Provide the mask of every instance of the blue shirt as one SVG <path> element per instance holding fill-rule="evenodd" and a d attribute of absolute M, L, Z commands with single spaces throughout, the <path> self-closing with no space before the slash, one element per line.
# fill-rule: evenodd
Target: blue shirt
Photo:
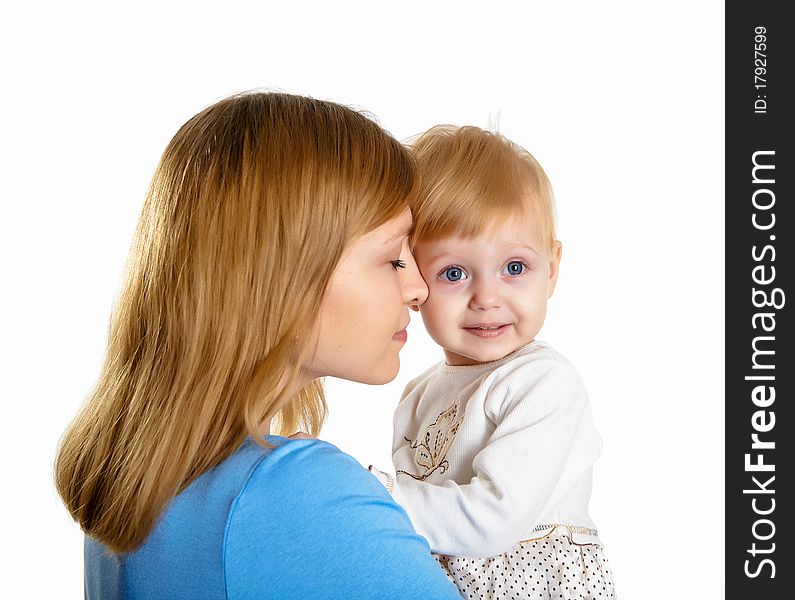
<path fill-rule="evenodd" d="M 346 454 L 330 444 L 316 440 L 293 440 L 276 436 L 265 437 L 275 448 L 267 450 L 249 438 L 233 455 L 213 469 L 201 475 L 166 507 L 165 511 L 143 544 L 130 553 L 115 555 L 87 536 L 85 544 L 85 590 L 87 599 L 193 599 L 290 598 L 457 599 L 461 597 L 431 555 L 426 540 L 415 533 L 405 512 L 395 503 L 377 479 Z"/>

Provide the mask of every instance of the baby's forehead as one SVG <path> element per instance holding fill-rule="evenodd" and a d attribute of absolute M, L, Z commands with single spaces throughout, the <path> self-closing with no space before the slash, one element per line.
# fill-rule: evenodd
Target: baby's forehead
<path fill-rule="evenodd" d="M 536 254 L 541 253 L 542 241 L 530 228 L 521 229 L 517 228 L 502 228 L 495 231 L 487 231 L 472 235 L 466 235 L 452 234 L 419 241 L 415 244 L 415 252 L 422 255 L 423 259 L 430 260 L 449 255 L 455 255 L 471 257 L 483 257 L 513 252 L 517 250 L 523 250 Z"/>
<path fill-rule="evenodd" d="M 471 231 L 471 227 L 465 227 L 460 230 L 441 231 L 426 239 L 418 239 L 414 240 L 417 246 L 421 245 L 428 248 L 434 248 L 442 246 L 477 247 L 485 245 L 495 245 L 526 244 L 541 240 L 541 225 L 534 215 L 522 214 L 513 214 L 504 218 L 500 218 L 481 225 L 475 231 Z"/>

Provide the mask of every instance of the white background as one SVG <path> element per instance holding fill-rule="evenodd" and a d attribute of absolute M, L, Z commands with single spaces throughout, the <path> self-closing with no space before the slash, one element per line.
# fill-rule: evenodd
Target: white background
<path fill-rule="evenodd" d="M 57 440 L 96 379 L 103 356 L 109 315 L 148 181 L 166 143 L 184 121 L 206 105 L 233 92 L 262 86 L 332 100 L 369 110 L 401 140 L 440 122 L 487 126 L 490 115 L 501 114 L 501 131 L 531 151 L 546 169 L 555 187 L 564 255 L 559 282 L 542 335 L 577 365 L 588 387 L 605 450 L 596 467 L 592 509 L 613 567 L 618 591 L 624 600 L 712 599 L 723 595 L 724 512 L 723 409 L 723 141 L 723 3 L 670 1 L 664 5 L 630 2 L 354 2 L 265 4 L 139 1 L 124 8 L 101 2 L 29 2 L 0 14 L 0 48 L 3 58 L 0 254 L 2 265 L 2 519 L 2 597 L 82 598 L 82 538 L 53 491 L 51 471 Z M 366 464 L 390 465 L 391 413 L 406 381 L 441 357 L 414 313 L 400 376 L 385 387 L 328 382 L 331 416 L 322 436 Z"/>

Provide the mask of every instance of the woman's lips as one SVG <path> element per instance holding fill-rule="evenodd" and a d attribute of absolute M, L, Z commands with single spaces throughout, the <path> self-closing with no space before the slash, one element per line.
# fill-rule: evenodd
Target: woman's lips
<path fill-rule="evenodd" d="M 478 324 L 476 325 L 464 327 L 464 330 L 480 338 L 494 338 L 500 336 L 506 331 L 510 324 Z"/>
<path fill-rule="evenodd" d="M 392 336 L 392 339 L 399 342 L 406 342 L 407 338 L 407 331 L 404 329 L 399 331 Z"/>

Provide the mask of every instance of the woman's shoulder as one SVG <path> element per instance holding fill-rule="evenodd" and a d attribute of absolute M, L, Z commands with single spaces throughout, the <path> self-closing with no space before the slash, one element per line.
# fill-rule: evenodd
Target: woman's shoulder
<path fill-rule="evenodd" d="M 264 447 L 249 439 L 236 454 L 236 463 L 248 473 L 241 486 L 240 496 L 266 495 L 276 500 L 275 496 L 287 496 L 309 490 L 319 494 L 325 491 L 338 493 L 341 486 L 363 487 L 374 493 L 380 493 L 383 489 L 375 478 L 352 457 L 330 443 L 317 439 L 293 439 L 276 436 L 266 436 L 265 440 L 274 447 Z"/>
<path fill-rule="evenodd" d="M 271 597 L 367 597 L 377 587 L 379 597 L 396 598 L 397 583 L 412 574 L 423 584 L 434 590 L 430 598 L 454 597 L 430 556 L 428 543 L 415 533 L 404 510 L 397 505 L 378 480 L 352 457 L 331 444 L 318 440 L 267 439 L 275 445 L 273 449 L 243 448 L 243 454 L 259 455 L 230 510 L 224 544 L 225 578 L 230 597 L 254 589 L 266 591 Z"/>
<path fill-rule="evenodd" d="M 144 543 L 131 553 L 119 556 L 112 554 L 100 544 L 87 538 L 85 571 L 87 595 L 104 597 L 110 587 L 118 590 L 120 596 L 161 597 L 174 595 L 164 590 L 180 589 L 180 597 L 222 597 L 224 588 L 230 586 L 252 586 L 259 583 L 248 580 L 246 564 L 257 564 L 261 570 L 251 571 L 255 578 L 262 578 L 261 572 L 274 572 L 268 559 L 271 553 L 263 548 L 286 547 L 286 540 L 295 532 L 313 523 L 314 503 L 334 504 L 329 500 L 334 493 L 377 494 L 380 484 L 352 458 L 330 444 L 316 440 L 295 440 L 269 435 L 266 440 L 272 447 L 262 446 L 250 438 L 220 464 L 198 477 L 170 503 Z M 368 488 L 367 477 L 374 481 Z"/>
<path fill-rule="evenodd" d="M 265 439 L 275 447 L 267 449 L 249 440 L 239 452 L 241 462 L 251 465 L 245 480 L 239 483 L 239 492 L 230 506 L 227 527 L 227 536 L 249 538 L 259 529 L 267 530 L 269 538 L 305 536 L 309 539 L 318 539 L 315 529 L 328 527 L 330 517 L 336 530 L 354 527 L 356 522 L 377 515 L 380 522 L 391 521 L 393 526 L 411 528 L 410 520 L 403 509 L 397 505 L 381 483 L 355 459 L 330 443 L 316 439 L 292 439 L 269 436 Z"/>

